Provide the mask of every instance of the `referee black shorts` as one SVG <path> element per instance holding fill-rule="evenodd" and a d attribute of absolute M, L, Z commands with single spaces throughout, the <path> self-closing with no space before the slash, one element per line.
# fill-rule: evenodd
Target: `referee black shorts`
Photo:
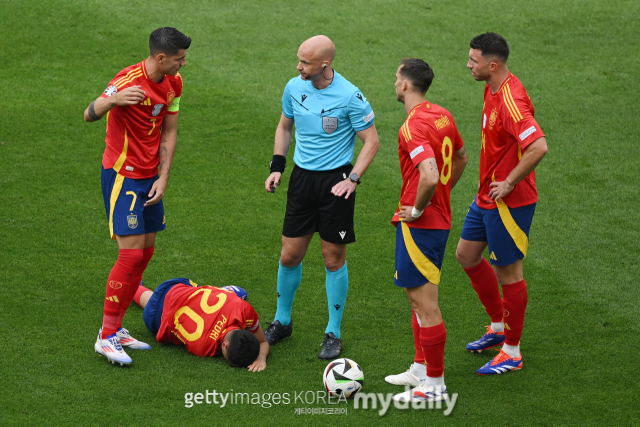
<path fill-rule="evenodd" d="M 287 203 L 282 235 L 286 237 L 300 237 L 319 232 L 321 239 L 328 242 L 338 244 L 347 244 L 355 242 L 354 223 L 355 192 L 350 195 L 348 199 L 337 197 L 331 193 L 332 187 L 347 178 L 353 167 L 349 164 L 336 169 L 327 171 L 311 171 L 294 166 L 290 179 L 287 195 Z"/>

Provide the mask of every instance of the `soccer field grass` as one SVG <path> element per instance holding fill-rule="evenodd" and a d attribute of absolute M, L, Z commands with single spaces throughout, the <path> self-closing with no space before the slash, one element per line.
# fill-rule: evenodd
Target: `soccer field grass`
<path fill-rule="evenodd" d="M 0 7 L 3 97 L 0 125 L 0 426 L 123 425 L 358 425 L 640 425 L 638 373 L 640 334 L 638 177 L 640 120 L 638 71 L 640 3 L 633 1 L 531 1 L 527 2 L 343 1 L 77 1 L 1 0 Z M 151 289 L 167 279 L 185 276 L 202 285 L 237 285 L 245 288 L 264 326 L 275 314 L 277 269 L 288 178 L 292 168 L 293 144 L 282 186 L 274 195 L 264 191 L 284 84 L 296 74 L 296 51 L 302 41 L 318 33 L 330 36 L 338 48 L 334 68 L 361 89 L 373 107 L 382 146 L 358 189 L 355 217 L 357 242 L 348 249 L 350 287 L 342 327 L 345 356 L 358 362 L 365 372 L 364 392 L 387 394 L 403 390 L 384 382 L 384 376 L 404 371 L 414 358 L 409 304 L 403 291 L 393 286 L 395 232 L 389 221 L 397 205 L 401 183 L 397 154 L 397 133 L 406 115 L 394 92 L 395 71 L 402 57 L 419 57 L 431 64 L 436 76 L 426 98 L 452 111 L 471 160 L 452 196 L 453 225 L 442 271 L 439 302 L 447 328 L 445 376 L 450 392 L 459 394 L 453 411 L 390 408 L 383 417 L 375 409 L 355 409 L 352 401 L 336 405 L 294 401 L 294 394 L 322 390 L 323 361 L 317 358 L 327 318 L 323 263 L 316 235 L 303 264 L 303 280 L 294 302 L 294 336 L 273 347 L 266 370 L 258 374 L 228 367 L 223 358 L 199 359 L 181 347 L 159 345 L 142 323 L 142 310 L 134 305 L 125 316 L 125 325 L 135 337 L 153 344 L 152 352 L 131 351 L 132 367 L 114 366 L 94 353 L 93 346 L 101 320 L 106 279 L 117 257 L 117 245 L 110 240 L 100 187 L 100 164 L 104 147 L 104 122 L 85 124 L 81 115 L 118 71 L 147 57 L 149 32 L 160 26 L 174 26 L 194 39 L 184 68 L 178 146 L 165 199 L 167 230 L 158 235 L 155 255 L 143 278 Z M 474 373 L 496 353 L 468 354 L 463 346 L 481 335 L 489 321 L 454 253 L 464 216 L 477 188 L 483 83 L 475 82 L 466 68 L 470 38 L 488 30 L 502 34 L 510 44 L 509 68 L 526 86 L 550 149 L 536 171 L 539 197 L 524 268 L 530 295 L 522 343 L 523 370 L 484 378 Z M 290 404 L 201 404 L 185 408 L 185 393 L 290 393 Z M 296 409 L 347 408 L 347 414 L 296 414 Z"/>

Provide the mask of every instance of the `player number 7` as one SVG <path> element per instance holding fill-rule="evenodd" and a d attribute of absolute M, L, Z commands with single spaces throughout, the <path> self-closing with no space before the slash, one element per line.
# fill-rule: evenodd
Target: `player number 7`
<path fill-rule="evenodd" d="M 152 123 L 152 128 L 149 132 L 148 135 L 152 135 L 151 134 L 155 128 L 155 123 L 157 119 L 155 117 L 154 119 L 150 119 L 151 125 Z"/>

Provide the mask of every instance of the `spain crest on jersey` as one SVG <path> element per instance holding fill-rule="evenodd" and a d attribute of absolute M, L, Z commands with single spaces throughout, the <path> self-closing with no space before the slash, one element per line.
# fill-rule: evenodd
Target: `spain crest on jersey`
<path fill-rule="evenodd" d="M 138 224 L 137 215 L 127 215 L 128 223 L 129 228 L 133 229 L 137 228 Z"/>
<path fill-rule="evenodd" d="M 175 98 L 175 93 L 173 89 L 171 89 L 167 94 L 167 105 L 170 106 Z"/>
<path fill-rule="evenodd" d="M 489 126 L 491 130 L 496 121 L 498 114 L 497 115 L 497 110 L 498 109 L 494 108 L 491 113 L 489 120 Z"/>

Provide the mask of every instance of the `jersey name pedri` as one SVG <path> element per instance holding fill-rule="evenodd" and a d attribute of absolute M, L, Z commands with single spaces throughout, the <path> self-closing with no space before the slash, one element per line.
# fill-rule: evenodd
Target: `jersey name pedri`
<path fill-rule="evenodd" d="M 139 86 L 145 91 L 145 99 L 137 105 L 119 106 L 114 107 L 107 115 L 106 146 L 102 163 L 105 169 L 113 168 L 118 173 L 128 178 L 141 179 L 154 177 L 158 172 L 158 166 L 159 158 L 158 154 L 163 120 L 166 114 L 177 114 L 179 110 L 179 103 L 183 85 L 182 78 L 179 73 L 175 76 L 165 75 L 161 83 L 155 83 L 148 76 L 144 60 L 119 72 L 111 81 L 101 97 L 107 98 L 128 87 Z"/>
<path fill-rule="evenodd" d="M 215 356 L 225 336 L 229 331 L 237 329 L 246 329 L 254 333 L 259 329 L 259 317 L 251 305 L 237 296 L 233 291 L 210 286 L 193 287 L 188 285 L 177 284 L 166 294 L 160 327 L 156 336 L 157 341 L 161 343 L 168 342 L 185 345 L 188 351 L 196 356 L 209 357 Z"/>
<path fill-rule="evenodd" d="M 411 228 L 434 229 L 442 229 L 449 230 L 451 226 L 451 216 L 450 199 L 452 168 L 454 152 L 461 149 L 464 144 L 452 116 L 449 111 L 435 104 L 425 101 L 412 109 L 399 132 L 398 141 L 398 150 L 403 181 L 400 202 L 391 222 L 396 226 L 399 221 L 399 211 L 401 206 L 411 206 L 415 205 L 420 174 L 417 166 L 427 158 L 435 157 L 440 177 L 430 204 L 419 218 L 406 224 Z"/>
<path fill-rule="evenodd" d="M 492 95 L 490 85 L 485 86 L 482 122 L 480 170 L 480 184 L 476 202 L 479 207 L 485 209 L 496 209 L 496 203 L 488 196 L 491 182 L 496 181 L 500 182 L 505 180 L 513 169 L 517 166 L 526 147 L 537 139 L 545 136 L 534 118 L 534 109 L 530 99 L 523 85 L 517 77 L 510 73 L 497 92 Z M 535 179 L 535 172 L 533 171 L 516 185 L 511 193 L 502 199 L 509 208 L 521 207 L 538 201 Z"/>

